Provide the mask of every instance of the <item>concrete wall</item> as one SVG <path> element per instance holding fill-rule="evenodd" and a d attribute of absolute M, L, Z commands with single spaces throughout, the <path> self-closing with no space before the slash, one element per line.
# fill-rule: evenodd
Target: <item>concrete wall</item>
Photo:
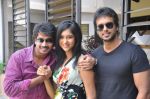
<path fill-rule="evenodd" d="M 31 23 L 40 23 L 45 21 L 45 12 L 43 11 L 31 10 L 30 14 L 31 12 L 30 19 Z"/>
<path fill-rule="evenodd" d="M 106 7 L 110 7 L 115 10 L 118 14 L 119 18 L 121 18 L 120 14 L 121 12 L 121 0 L 81 0 L 81 8 L 82 6 L 81 11 L 81 24 L 89 24 L 89 36 L 94 34 L 93 19 L 94 14 L 97 9 L 101 7 L 108 6 Z"/>
<path fill-rule="evenodd" d="M 121 0 L 81 0 L 82 8 L 82 12 L 93 13 L 95 12 L 97 8 L 106 6 L 109 7 L 113 8 L 119 15 L 121 12 Z"/>

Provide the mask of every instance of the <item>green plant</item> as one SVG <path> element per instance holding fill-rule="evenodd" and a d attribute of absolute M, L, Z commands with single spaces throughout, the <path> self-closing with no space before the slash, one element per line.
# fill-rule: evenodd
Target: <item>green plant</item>
<path fill-rule="evenodd" d="M 4 70 L 4 63 L 0 62 L 0 74 L 2 74 Z"/>
<path fill-rule="evenodd" d="M 100 45 L 101 44 L 97 42 L 94 35 L 90 36 L 89 36 L 84 40 L 83 41 L 83 46 L 85 51 L 89 53 L 90 53 Z"/>

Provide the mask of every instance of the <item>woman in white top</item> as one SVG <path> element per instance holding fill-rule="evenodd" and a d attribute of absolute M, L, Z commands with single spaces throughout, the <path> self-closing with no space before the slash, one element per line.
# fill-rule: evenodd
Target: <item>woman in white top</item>
<path fill-rule="evenodd" d="M 94 74 L 93 70 L 81 70 L 78 68 L 77 67 L 77 62 L 79 58 L 82 54 L 81 44 L 82 40 L 82 35 L 81 30 L 79 26 L 75 21 L 67 20 L 62 22 L 58 25 L 58 26 L 56 38 L 56 47 L 57 63 L 51 77 L 52 77 L 56 85 L 56 88 L 53 87 L 51 82 L 49 80 L 45 80 L 44 82 L 48 93 L 51 98 L 58 99 L 96 99 L 95 83 L 94 78 Z M 42 75 L 45 70 L 44 66 L 40 66 L 37 72 L 38 75 Z"/>

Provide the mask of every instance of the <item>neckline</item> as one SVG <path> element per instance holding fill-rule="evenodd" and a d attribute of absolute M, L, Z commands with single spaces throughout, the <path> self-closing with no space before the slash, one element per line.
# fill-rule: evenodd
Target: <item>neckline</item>
<path fill-rule="evenodd" d="M 72 57 L 66 61 L 63 66 L 65 66 L 75 57 Z"/>
<path fill-rule="evenodd" d="M 124 41 L 122 39 L 122 42 L 114 49 L 110 52 L 106 52 L 104 49 L 104 47 L 102 47 L 102 49 L 105 55 L 106 53 L 108 55 L 114 53 L 115 52 L 123 45 Z"/>

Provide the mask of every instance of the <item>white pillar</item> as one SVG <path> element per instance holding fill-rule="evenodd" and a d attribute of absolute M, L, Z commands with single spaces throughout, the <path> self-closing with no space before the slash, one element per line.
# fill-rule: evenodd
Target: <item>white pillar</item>
<path fill-rule="evenodd" d="M 2 0 L 0 0 L 0 62 L 3 62 L 3 58 L 4 60 L 3 55 L 3 41 L 4 43 L 3 34 L 4 36 L 3 31 L 3 21 L 2 17 L 3 19 L 2 10 Z"/>

